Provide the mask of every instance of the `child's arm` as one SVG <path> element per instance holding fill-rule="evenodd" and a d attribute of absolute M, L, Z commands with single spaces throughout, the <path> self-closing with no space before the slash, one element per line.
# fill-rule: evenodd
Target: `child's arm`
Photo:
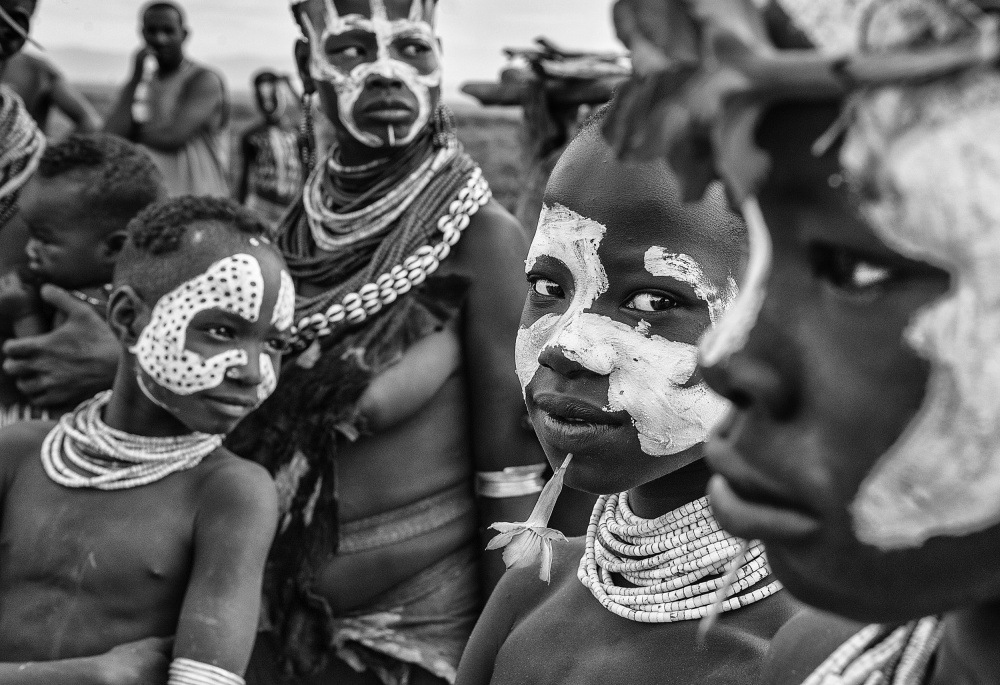
<path fill-rule="evenodd" d="M 168 638 L 148 638 L 119 646 L 100 656 L 44 662 L 16 663 L 0 663 L 0 685 L 162 685 L 167 682 L 168 656 L 172 640 Z"/>
<path fill-rule="evenodd" d="M 241 676 L 246 669 L 257 631 L 264 566 L 277 524 L 277 497 L 273 481 L 263 468 L 246 461 L 232 458 L 210 473 L 203 484 L 195 525 L 193 566 L 176 633 L 174 659 L 185 659 L 216 667 Z"/>

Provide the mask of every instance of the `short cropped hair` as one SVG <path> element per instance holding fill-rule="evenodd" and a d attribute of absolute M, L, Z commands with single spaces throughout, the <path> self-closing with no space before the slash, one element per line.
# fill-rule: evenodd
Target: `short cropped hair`
<path fill-rule="evenodd" d="M 116 264 L 114 285 L 132 285 L 140 294 L 160 296 L 171 290 L 185 279 L 178 279 L 178 260 L 184 260 L 186 242 L 185 237 L 192 226 L 207 227 L 215 236 L 256 238 L 265 243 L 270 242 L 271 229 L 256 214 L 228 198 L 184 196 L 158 202 L 142 211 L 129 223 L 126 243 Z"/>
<path fill-rule="evenodd" d="M 180 21 L 181 27 L 187 26 L 185 11 L 176 3 L 169 0 L 158 0 L 145 4 L 140 13 L 140 17 L 143 21 L 150 11 L 161 10 L 171 10 L 176 12 Z"/>
<path fill-rule="evenodd" d="M 43 179 L 51 179 L 71 174 L 76 175 L 83 183 L 83 193 L 87 208 L 87 217 L 95 219 L 94 223 L 106 232 L 125 229 L 129 221 L 149 205 L 164 198 L 167 192 L 162 174 L 145 151 L 135 144 L 114 135 L 102 133 L 72 134 L 64 140 L 48 147 L 41 158 L 37 173 Z"/>

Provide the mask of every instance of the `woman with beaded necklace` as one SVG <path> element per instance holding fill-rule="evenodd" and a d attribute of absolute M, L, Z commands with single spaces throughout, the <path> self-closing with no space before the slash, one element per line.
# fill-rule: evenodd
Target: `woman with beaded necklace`
<path fill-rule="evenodd" d="M 562 156 L 548 184 L 539 225 L 526 263 L 529 287 L 517 343 L 517 367 L 530 417 L 551 465 L 559 469 L 526 524 L 498 524 L 512 570 L 500 582 L 475 629 L 459 670 L 459 685 L 534 683 L 756 683 L 770 638 L 795 611 L 795 605 L 773 579 L 759 543 L 747 544 L 721 531 L 704 497 L 709 473 L 702 460 L 703 440 L 727 406 L 696 374 L 696 342 L 734 299 L 743 262 L 745 230 L 717 193 L 697 205 L 681 205 L 676 180 L 662 164 L 621 164 L 601 138 L 597 120 L 590 122 Z M 572 487 L 600 495 L 586 537 L 555 542 L 563 536 L 545 526 L 545 510 L 562 478 Z M 716 626 L 699 642 L 700 621 L 721 609 Z M 541 551 L 542 572 L 533 561 L 532 551 Z"/>
<path fill-rule="evenodd" d="M 521 265 L 528 246 L 528 234 L 492 198 L 479 169 L 456 142 L 451 114 L 440 104 L 440 45 L 433 29 L 435 4 L 430 0 L 294 0 L 292 10 L 303 36 L 295 50 L 306 93 L 315 94 L 335 133 L 334 147 L 320 159 L 281 228 L 280 240 L 297 286 L 296 344 L 277 393 L 243 429 L 234 444 L 273 470 L 282 494 L 282 518 L 265 589 L 270 611 L 249 676 L 250 682 L 274 682 L 282 671 L 298 682 L 381 683 L 453 682 L 458 659 L 481 607 L 480 572 L 487 591 L 502 571 L 499 557 L 479 565 L 479 523 L 526 516 L 541 486 L 542 456 L 527 423 L 514 369 L 513 349 L 524 286 Z M 477 502 L 473 496 L 473 474 L 483 472 L 491 487 Z"/>

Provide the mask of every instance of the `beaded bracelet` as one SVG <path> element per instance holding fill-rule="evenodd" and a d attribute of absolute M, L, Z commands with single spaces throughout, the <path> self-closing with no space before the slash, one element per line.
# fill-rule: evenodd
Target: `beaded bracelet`
<path fill-rule="evenodd" d="M 170 665 L 168 685 L 245 685 L 244 678 L 224 669 L 205 663 L 185 658 L 175 658 Z"/>
<path fill-rule="evenodd" d="M 476 473 L 476 494 L 482 497 L 497 499 L 518 497 L 537 493 L 542 490 L 546 482 L 543 474 L 547 468 L 547 464 L 536 464 L 534 465 L 508 467 L 500 471 L 481 471 Z"/>

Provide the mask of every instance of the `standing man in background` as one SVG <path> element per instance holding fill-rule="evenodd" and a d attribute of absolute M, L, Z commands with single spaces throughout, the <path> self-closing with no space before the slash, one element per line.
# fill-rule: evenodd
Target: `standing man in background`
<path fill-rule="evenodd" d="M 217 72 L 190 60 L 184 55 L 184 45 L 189 35 L 183 10 L 174 2 L 151 2 L 141 12 L 141 32 L 146 45 L 136 53 L 132 76 L 123 88 L 105 125 L 105 130 L 142 144 L 163 172 L 171 196 L 190 194 L 197 195 L 230 196 L 227 180 L 229 107 L 224 81 Z"/>

